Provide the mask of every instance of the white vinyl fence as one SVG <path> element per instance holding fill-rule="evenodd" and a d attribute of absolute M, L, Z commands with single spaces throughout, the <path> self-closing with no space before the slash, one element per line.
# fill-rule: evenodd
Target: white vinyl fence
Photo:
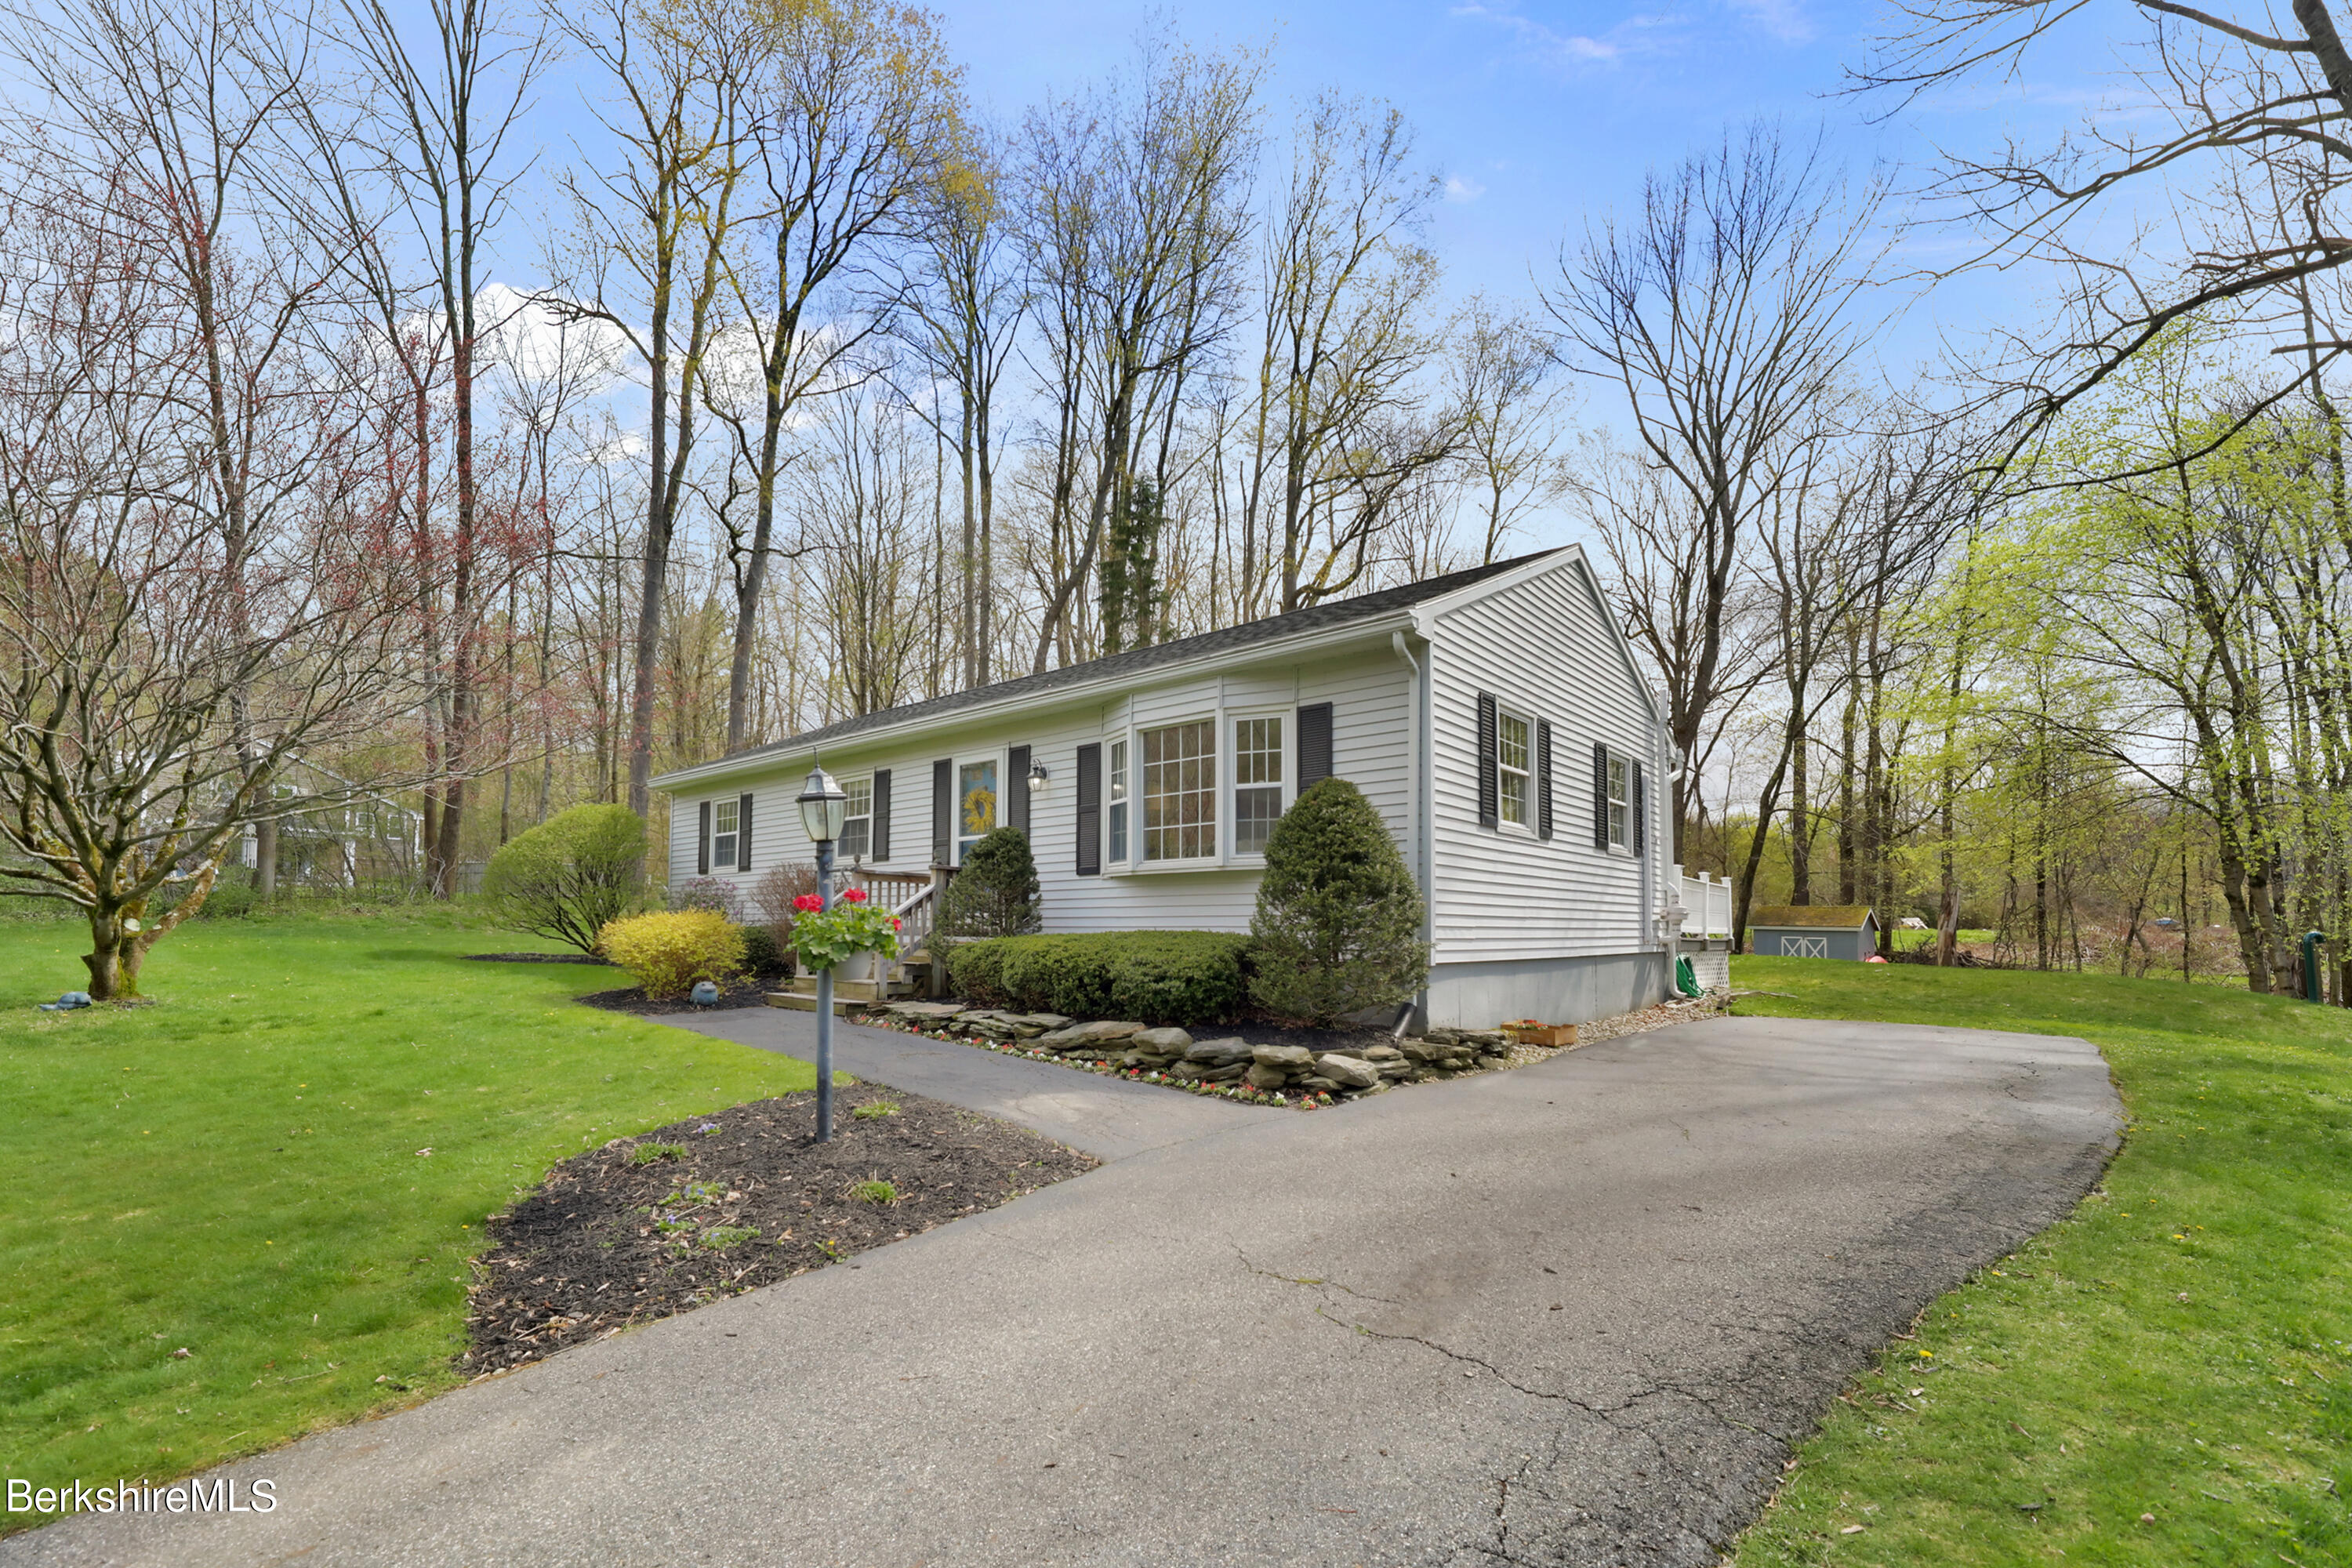
<path fill-rule="evenodd" d="M 1727 939 L 1731 934 L 1733 916 L 1733 890 L 1730 882 L 1713 879 L 1707 872 L 1702 871 L 1695 878 L 1685 875 L 1680 877 L 1681 900 L 1685 910 L 1681 933 L 1686 937 Z"/>

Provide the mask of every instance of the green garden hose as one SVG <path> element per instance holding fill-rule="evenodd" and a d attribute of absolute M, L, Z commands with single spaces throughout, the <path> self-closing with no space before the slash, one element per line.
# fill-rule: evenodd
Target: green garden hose
<path fill-rule="evenodd" d="M 1696 980 L 1694 967 L 1688 956 L 1677 956 L 1675 968 L 1676 987 L 1683 996 L 1696 998 L 1705 993 Z"/>

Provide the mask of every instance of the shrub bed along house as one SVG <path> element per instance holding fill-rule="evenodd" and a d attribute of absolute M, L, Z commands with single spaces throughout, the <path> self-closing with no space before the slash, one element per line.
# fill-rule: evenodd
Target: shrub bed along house
<path fill-rule="evenodd" d="M 1247 995 L 1244 962 L 1251 939 L 1238 934 L 1177 931 L 1144 931 L 1007 937 L 959 944 L 949 958 L 950 977 L 958 993 L 988 1007 L 1082 1017 L 1135 1018 L 1177 1026 L 1223 1022 L 1235 1016 Z"/>

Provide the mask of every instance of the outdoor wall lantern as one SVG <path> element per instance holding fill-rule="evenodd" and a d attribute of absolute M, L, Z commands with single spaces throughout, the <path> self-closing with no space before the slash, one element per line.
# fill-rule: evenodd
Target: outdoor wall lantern
<path fill-rule="evenodd" d="M 814 763 L 797 801 L 805 831 L 814 846 L 820 908 L 829 910 L 833 900 L 834 848 L 846 820 L 847 795 L 818 763 Z M 830 1142 L 833 1129 L 833 973 L 829 967 L 817 972 L 816 1023 L 817 1032 L 817 1142 Z"/>
<path fill-rule="evenodd" d="M 1033 760 L 1026 779 L 1028 788 L 1032 794 L 1043 793 L 1047 789 L 1049 778 L 1048 771 L 1041 760 Z"/>

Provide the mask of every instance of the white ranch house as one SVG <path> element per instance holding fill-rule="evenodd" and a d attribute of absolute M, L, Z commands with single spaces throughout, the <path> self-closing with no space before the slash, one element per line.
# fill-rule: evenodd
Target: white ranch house
<path fill-rule="evenodd" d="M 851 794 L 851 819 L 836 854 L 917 903 L 979 837 L 1003 823 L 1027 830 L 1038 866 L 1047 931 L 1249 928 L 1267 830 L 1301 788 L 1333 773 L 1357 784 L 1384 817 L 1423 892 L 1433 965 L 1419 1023 L 1484 1028 L 1510 1018 L 1573 1023 L 1652 1004 L 1671 989 L 1682 892 L 1664 822 L 1665 721 L 1579 548 L 1567 547 L 859 717 L 657 778 L 671 798 L 670 885 L 704 874 L 748 884 L 778 861 L 813 858 L 793 799 L 818 757 Z"/>

